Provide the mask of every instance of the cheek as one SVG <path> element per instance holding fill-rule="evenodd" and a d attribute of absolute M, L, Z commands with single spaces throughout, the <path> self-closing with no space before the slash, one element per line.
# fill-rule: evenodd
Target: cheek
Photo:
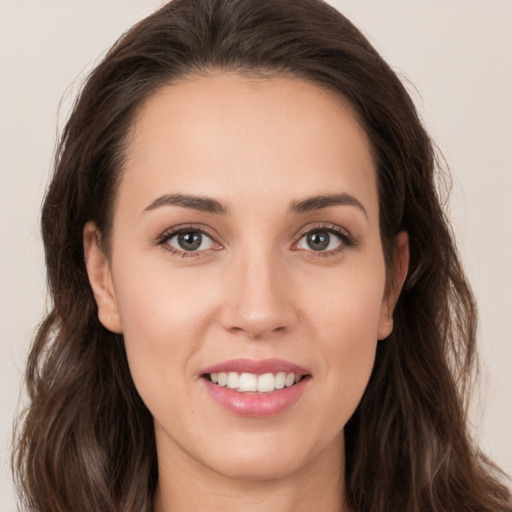
<path fill-rule="evenodd" d="M 355 302 L 348 304 L 341 304 L 334 319 L 330 323 L 325 322 L 323 332 L 319 339 L 324 340 L 322 349 L 328 369 L 325 373 L 329 378 L 333 393 L 338 395 L 344 403 L 351 403 L 355 406 L 353 399 L 358 403 L 370 376 L 373 365 L 377 343 L 376 326 L 378 319 L 378 307 L 372 311 L 367 307 L 357 308 Z M 327 330 L 330 324 L 331 329 Z"/>
<path fill-rule="evenodd" d="M 176 389 L 174 396 L 185 396 L 187 391 L 183 384 L 187 377 L 195 376 L 189 363 L 193 357 L 201 348 L 204 333 L 212 314 L 212 300 L 208 293 L 199 289 L 200 278 L 182 273 L 172 273 L 158 265 L 141 265 L 136 260 L 127 258 L 115 268 L 114 285 L 118 307 L 121 319 L 124 339 L 130 369 L 136 388 L 148 407 L 152 409 L 166 395 L 163 390 Z M 166 408 L 172 404 L 166 403 Z"/>
<path fill-rule="evenodd" d="M 310 305 L 309 315 L 313 324 L 319 329 L 323 331 L 321 338 L 329 340 L 333 350 L 341 346 L 355 344 L 353 353 L 357 353 L 359 345 L 364 344 L 365 340 L 376 341 L 381 317 L 385 286 L 385 270 L 382 258 L 372 257 L 366 264 L 356 263 L 322 278 L 323 288 L 305 287 L 310 289 L 309 296 L 304 298 L 303 302 Z"/>
<path fill-rule="evenodd" d="M 207 282 L 199 269 L 188 269 L 173 273 L 167 264 L 155 264 L 151 260 L 125 259 L 116 269 L 114 286 L 125 337 L 138 338 L 135 342 L 147 345 L 156 350 L 160 344 L 168 347 L 198 331 L 204 326 L 211 313 L 213 303 L 211 291 L 214 287 L 204 288 L 201 283 Z"/>
<path fill-rule="evenodd" d="M 325 367 L 321 373 L 325 376 L 325 400 L 330 402 L 324 409 L 335 424 L 344 425 L 356 408 L 364 392 L 372 371 L 377 344 L 377 333 L 381 314 L 385 280 L 384 268 L 380 261 L 376 261 L 374 265 L 365 266 L 366 272 L 351 271 L 332 280 L 321 300 L 317 300 L 313 314 L 315 319 L 312 321 Z"/>

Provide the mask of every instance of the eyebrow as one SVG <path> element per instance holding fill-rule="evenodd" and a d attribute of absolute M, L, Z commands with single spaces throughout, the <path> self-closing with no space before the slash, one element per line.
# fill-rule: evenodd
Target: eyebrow
<path fill-rule="evenodd" d="M 223 204 L 216 200 L 208 197 L 185 194 L 168 194 L 159 197 L 143 210 L 143 214 L 160 207 L 165 206 L 177 206 L 220 215 L 224 215 L 228 212 L 227 208 Z"/>
<path fill-rule="evenodd" d="M 226 215 L 228 212 L 228 208 L 217 200 L 210 197 L 176 193 L 178 194 L 167 194 L 159 197 L 143 210 L 143 214 L 163 206 L 177 206 L 220 215 Z M 368 218 L 366 210 L 359 200 L 349 194 L 341 193 L 339 194 L 325 194 L 312 196 L 299 201 L 292 201 L 290 207 L 290 211 L 297 213 L 304 213 L 334 206 L 352 206 L 361 210 L 367 219 Z"/>
<path fill-rule="evenodd" d="M 312 196 L 303 200 L 297 201 L 293 201 L 290 210 L 297 213 L 303 213 L 339 205 L 356 207 L 362 211 L 366 218 L 368 218 L 366 210 L 360 201 L 350 194 L 342 193 L 338 194 L 327 194 Z"/>

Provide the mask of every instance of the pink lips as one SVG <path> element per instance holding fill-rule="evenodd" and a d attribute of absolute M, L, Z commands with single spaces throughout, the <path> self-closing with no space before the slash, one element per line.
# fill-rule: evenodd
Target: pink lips
<path fill-rule="evenodd" d="M 276 415 L 288 409 L 299 400 L 310 381 L 310 376 L 306 369 L 287 361 L 276 359 L 269 359 L 257 361 L 246 359 L 236 359 L 211 366 L 202 370 L 201 375 L 224 372 L 252 373 L 258 375 L 269 373 L 285 372 L 303 376 L 301 380 L 292 386 L 266 393 L 250 392 L 241 392 L 215 384 L 206 378 L 202 379 L 210 396 L 220 405 L 230 411 L 242 416 L 257 417 L 266 417 Z"/>
<path fill-rule="evenodd" d="M 217 364 L 209 367 L 201 371 L 201 374 L 224 372 L 228 372 L 251 373 L 259 375 L 266 373 L 275 373 L 280 372 L 293 373 L 301 375 L 307 375 L 309 372 L 305 369 L 297 365 L 287 361 L 273 358 L 258 361 L 249 359 L 236 359 Z"/>

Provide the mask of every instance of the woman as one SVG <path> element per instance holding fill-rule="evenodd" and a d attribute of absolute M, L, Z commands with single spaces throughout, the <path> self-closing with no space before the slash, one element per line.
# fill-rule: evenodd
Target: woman
<path fill-rule="evenodd" d="M 89 510 L 319 510 L 334 511 L 511 510 L 509 493 L 497 478 L 495 468 L 472 447 L 466 430 L 464 400 L 474 357 L 475 307 L 434 187 L 436 157 L 403 85 L 362 36 L 340 13 L 314 0 L 296 2 L 175 0 L 130 30 L 91 74 L 65 129 L 43 211 L 43 232 L 53 308 L 37 334 L 26 371 L 30 403 L 19 438 L 14 464 L 27 509 L 40 511 Z"/>

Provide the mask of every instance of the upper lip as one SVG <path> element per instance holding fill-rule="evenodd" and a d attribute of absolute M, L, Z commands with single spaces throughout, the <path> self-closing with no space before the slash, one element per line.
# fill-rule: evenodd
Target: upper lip
<path fill-rule="evenodd" d="M 250 373 L 258 375 L 269 373 L 276 373 L 280 372 L 293 373 L 297 375 L 308 375 L 309 373 L 306 369 L 292 362 L 275 358 L 256 360 L 241 358 L 222 362 L 208 367 L 199 372 L 203 375 L 206 374 L 224 372 Z"/>

